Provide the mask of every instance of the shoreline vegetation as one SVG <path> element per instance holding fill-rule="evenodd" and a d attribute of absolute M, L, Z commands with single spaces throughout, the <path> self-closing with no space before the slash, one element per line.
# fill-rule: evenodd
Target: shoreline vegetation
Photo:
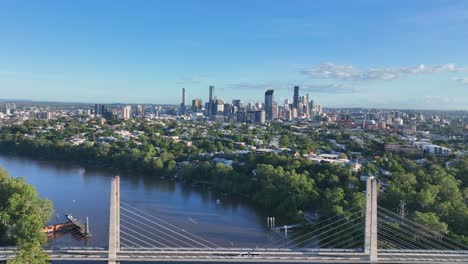
<path fill-rule="evenodd" d="M 44 264 L 49 263 L 49 258 L 47 254 L 41 250 L 41 246 L 46 243 L 46 237 L 42 230 L 45 224 L 50 218 L 53 212 L 51 200 L 45 199 L 40 199 L 36 191 L 32 185 L 27 184 L 23 178 L 16 178 L 11 176 L 4 170 L 0 166 L 0 246 L 17 246 L 16 254 L 16 258 L 8 261 L 9 264 L 22 264 L 27 263 Z"/>

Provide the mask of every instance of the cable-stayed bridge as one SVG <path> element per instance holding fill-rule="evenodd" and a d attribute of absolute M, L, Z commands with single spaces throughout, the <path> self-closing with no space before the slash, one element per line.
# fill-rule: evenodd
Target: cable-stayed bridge
<path fill-rule="evenodd" d="M 131 262 L 169 262 L 204 263 L 209 262 L 296 263 L 468 263 L 468 247 L 430 229 L 377 205 L 377 181 L 369 178 L 367 182 L 366 201 L 365 211 L 357 207 L 351 209 L 344 215 L 338 215 L 312 224 L 306 229 L 272 241 L 265 245 L 246 248 L 222 245 L 209 240 L 177 226 L 129 202 L 120 199 L 120 188 L 119 177 L 114 177 L 111 184 L 109 238 L 108 248 L 81 247 L 54 247 L 45 249 L 52 260 L 83 261 L 105 261 L 109 264 Z M 14 248 L 0 248 L 0 261 L 14 257 Z"/>

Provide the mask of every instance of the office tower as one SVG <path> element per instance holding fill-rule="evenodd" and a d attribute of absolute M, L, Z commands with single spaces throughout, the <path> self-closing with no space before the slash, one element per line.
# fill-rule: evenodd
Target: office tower
<path fill-rule="evenodd" d="M 247 110 L 246 117 L 246 121 L 244 122 L 249 123 L 255 123 L 256 117 L 256 112 L 251 110 L 249 110 L 248 112 Z"/>
<path fill-rule="evenodd" d="M 279 117 L 279 110 L 278 105 L 274 102 L 273 101 L 272 114 L 272 119 L 275 120 L 273 119 L 278 119 Z"/>
<path fill-rule="evenodd" d="M 303 114 L 303 110 L 304 106 L 302 102 L 298 102 L 297 107 L 295 108 L 297 111 L 297 116 L 302 116 Z"/>
<path fill-rule="evenodd" d="M 233 112 L 233 106 L 231 104 L 227 103 L 225 103 L 224 106 L 224 115 L 227 116 L 231 116 L 229 115 L 233 114 L 234 110 Z"/>
<path fill-rule="evenodd" d="M 137 105 L 136 108 L 136 116 L 141 117 L 145 114 L 144 113 L 142 105 Z"/>
<path fill-rule="evenodd" d="M 208 105 L 209 103 L 209 108 L 207 112 L 208 116 L 215 115 L 216 113 L 216 108 L 217 108 L 215 100 L 216 100 L 215 91 L 215 87 L 213 86 L 209 86 L 209 100 Z"/>
<path fill-rule="evenodd" d="M 209 100 L 210 102 L 214 100 L 215 98 L 215 93 L 214 95 L 215 91 L 215 87 L 213 86 L 209 86 Z"/>
<path fill-rule="evenodd" d="M 237 107 L 238 112 L 239 111 L 244 108 L 243 103 L 242 101 L 238 99 L 234 99 L 232 104 Z"/>
<path fill-rule="evenodd" d="M 182 105 L 184 105 L 185 107 L 186 101 L 186 92 L 185 88 L 182 88 Z"/>
<path fill-rule="evenodd" d="M 312 99 L 309 104 L 309 108 L 311 113 L 315 111 L 314 101 Z"/>
<path fill-rule="evenodd" d="M 102 104 L 95 104 L 94 109 L 94 115 L 96 116 L 100 116 L 104 115 L 105 110 L 105 106 Z"/>
<path fill-rule="evenodd" d="M 131 106 L 129 105 L 122 108 L 122 118 L 126 120 L 130 118 L 131 116 Z"/>
<path fill-rule="evenodd" d="M 293 103 L 293 107 L 297 109 L 298 108 L 299 98 L 299 86 L 294 86 L 294 90 Z"/>
<path fill-rule="evenodd" d="M 196 112 L 197 110 L 201 110 L 202 108 L 202 100 L 200 99 L 195 99 L 193 100 L 192 101 L 192 111 Z"/>
<path fill-rule="evenodd" d="M 182 88 L 182 101 L 180 107 L 180 113 L 181 115 L 185 115 L 186 113 L 186 93 L 185 88 Z"/>
<path fill-rule="evenodd" d="M 239 122 L 246 122 L 247 112 L 243 110 L 242 111 L 238 111 L 236 114 L 237 120 Z"/>
<path fill-rule="evenodd" d="M 16 104 L 12 103 L 7 103 L 7 105 L 6 103 L 4 107 L 5 113 L 5 114 L 10 115 L 14 113 L 15 111 L 16 113 Z"/>
<path fill-rule="evenodd" d="M 52 119 L 52 113 L 48 111 L 43 111 L 41 112 L 37 112 L 36 114 L 36 118 L 41 119 L 49 120 Z"/>
<path fill-rule="evenodd" d="M 265 112 L 266 120 L 271 121 L 273 118 L 273 103 L 274 97 L 273 99 L 274 91 L 275 90 L 267 90 L 265 93 Z"/>
<path fill-rule="evenodd" d="M 213 114 L 213 115 L 222 114 L 224 113 L 224 100 L 220 99 L 214 100 L 215 104 L 214 103 L 215 108 Z"/>
<path fill-rule="evenodd" d="M 265 122 L 265 111 L 263 110 L 258 110 L 260 111 L 255 111 L 255 122 L 257 123 L 264 124 Z"/>
<path fill-rule="evenodd" d="M 210 116 L 211 114 L 211 106 L 212 104 L 210 102 L 206 102 L 208 103 L 205 103 L 205 116 Z"/>
<path fill-rule="evenodd" d="M 306 95 L 302 97 L 303 109 L 303 113 L 307 115 L 311 114 L 310 113 L 309 104 L 309 94 L 307 93 Z"/>

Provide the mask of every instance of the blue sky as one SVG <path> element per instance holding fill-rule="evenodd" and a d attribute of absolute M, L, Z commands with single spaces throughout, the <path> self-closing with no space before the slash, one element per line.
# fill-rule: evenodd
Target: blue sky
<path fill-rule="evenodd" d="M 468 109 L 468 1 L 420 0 L 364 1 L 272 0 L 198 1 L 119 0 L 107 1 L 40 1 L 4 0 L 0 3 L 0 98 L 61 101 L 151 103 L 180 103 L 182 86 L 186 88 L 188 99 L 198 98 L 207 99 L 209 85 L 216 85 L 216 95 L 228 101 L 237 98 L 253 102 L 262 100 L 265 89 L 275 89 L 275 100 L 281 103 L 292 96 L 294 84 L 301 86 L 301 93 L 309 92 L 309 97 L 324 106 L 341 107 L 413 108 L 430 109 Z"/>

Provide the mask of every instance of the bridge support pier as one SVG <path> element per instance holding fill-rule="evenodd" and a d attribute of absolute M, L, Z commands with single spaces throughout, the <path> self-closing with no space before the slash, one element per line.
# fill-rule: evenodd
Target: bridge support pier
<path fill-rule="evenodd" d="M 117 176 L 112 179 L 111 183 L 110 202 L 110 207 L 109 230 L 109 239 L 108 264 L 117 264 L 117 253 L 120 249 L 120 180 L 118 176 Z"/>
<path fill-rule="evenodd" d="M 364 253 L 368 255 L 370 263 L 377 263 L 378 258 L 377 253 L 377 240 L 378 242 L 377 233 L 377 193 L 378 189 L 377 180 L 372 177 L 368 177 L 367 181 L 366 192 L 366 204 L 365 227 L 365 238 Z"/>

